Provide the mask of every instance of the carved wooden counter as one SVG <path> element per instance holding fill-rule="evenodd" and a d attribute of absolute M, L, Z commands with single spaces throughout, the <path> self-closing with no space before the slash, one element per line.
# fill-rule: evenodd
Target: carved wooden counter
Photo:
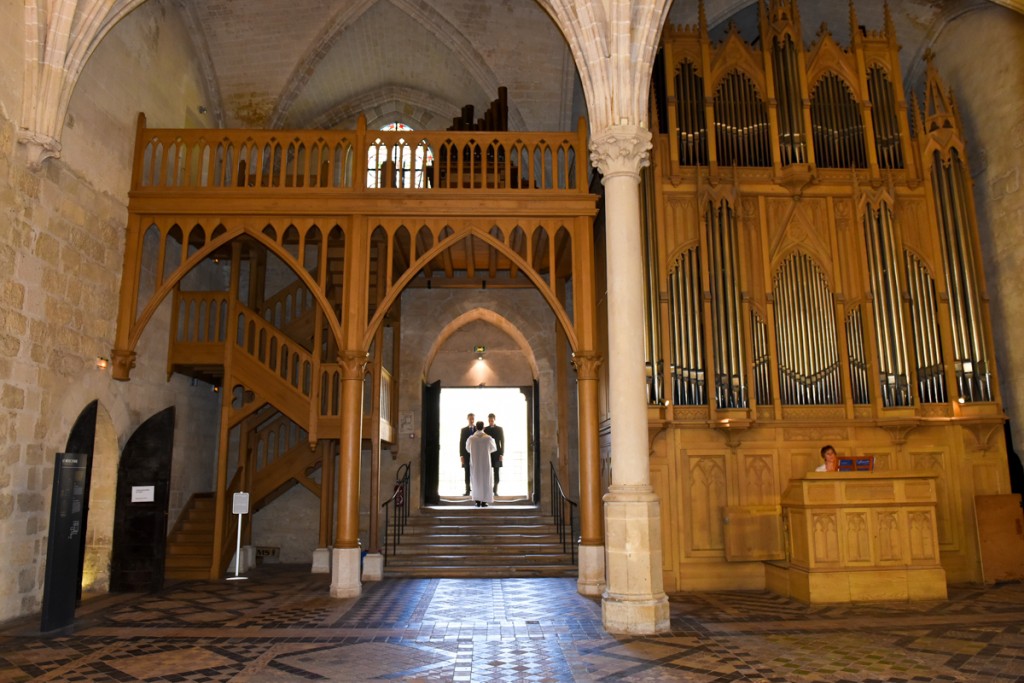
<path fill-rule="evenodd" d="M 813 472 L 791 481 L 783 496 L 783 515 L 786 523 L 788 564 L 773 564 L 768 567 L 767 583 L 770 590 L 811 604 L 893 600 L 931 600 L 947 598 L 946 576 L 940 562 L 936 522 L 936 476 L 928 473 L 914 472 L 855 472 L 821 473 Z"/>

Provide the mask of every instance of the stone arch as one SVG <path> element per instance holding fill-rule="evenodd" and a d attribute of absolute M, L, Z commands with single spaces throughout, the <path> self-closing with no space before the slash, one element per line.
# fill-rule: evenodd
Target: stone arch
<path fill-rule="evenodd" d="M 524 355 L 529 365 L 533 378 L 538 379 L 540 375 L 539 367 L 532 347 L 519 329 L 506 318 L 490 310 L 478 307 L 460 315 L 446 325 L 441 331 L 431 347 L 424 362 L 423 369 L 424 378 L 429 377 L 429 370 L 438 352 L 452 335 L 470 322 L 481 321 L 489 323 L 508 335 L 517 345 Z"/>

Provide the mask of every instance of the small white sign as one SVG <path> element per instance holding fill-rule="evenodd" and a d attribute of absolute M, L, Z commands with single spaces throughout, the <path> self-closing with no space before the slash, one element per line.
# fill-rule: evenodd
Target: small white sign
<path fill-rule="evenodd" d="M 151 485 L 146 486 L 132 486 L 131 491 L 131 503 L 155 502 L 155 486 Z"/>
<path fill-rule="evenodd" d="M 232 503 L 232 514 L 248 514 L 249 510 L 249 493 L 245 492 L 237 492 L 233 494 Z"/>

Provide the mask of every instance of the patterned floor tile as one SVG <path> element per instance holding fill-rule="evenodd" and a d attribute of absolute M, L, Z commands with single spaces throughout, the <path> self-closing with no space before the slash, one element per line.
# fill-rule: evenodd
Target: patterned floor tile
<path fill-rule="evenodd" d="M 807 606 L 762 591 L 671 595 L 671 632 L 649 637 L 610 636 L 602 629 L 600 601 L 579 596 L 572 579 L 403 579 L 367 584 L 358 600 L 331 600 L 326 575 L 310 575 L 307 568 L 263 567 L 246 582 L 178 584 L 156 595 L 121 596 L 84 604 L 70 634 L 39 635 L 38 618 L 0 625 L 0 681 L 203 683 L 248 683 L 318 681 L 452 681 L 483 682 L 650 681 L 804 683 L 1024 682 L 1024 585 L 953 588 L 948 600 L 919 603 Z"/>

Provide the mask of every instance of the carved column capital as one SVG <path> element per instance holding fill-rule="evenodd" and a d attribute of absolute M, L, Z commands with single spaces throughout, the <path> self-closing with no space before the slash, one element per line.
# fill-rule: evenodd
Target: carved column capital
<path fill-rule="evenodd" d="M 114 349 L 111 352 L 111 373 L 113 379 L 121 381 L 129 381 L 131 369 L 135 367 L 136 361 L 136 353 L 133 351 Z"/>
<path fill-rule="evenodd" d="M 600 367 L 602 360 L 601 356 L 595 352 L 589 351 L 582 351 L 573 353 L 572 362 L 577 372 L 578 379 L 583 380 L 596 380 L 598 368 Z"/>
<path fill-rule="evenodd" d="M 344 380 L 362 380 L 365 374 L 365 370 L 368 360 L 368 354 L 364 352 L 354 351 L 344 351 L 339 354 L 339 362 Z"/>
<path fill-rule="evenodd" d="M 53 137 L 23 128 L 17 132 L 17 140 L 23 150 L 28 167 L 34 171 L 39 170 L 47 158 L 59 158 L 61 154 L 62 144 Z"/>
<path fill-rule="evenodd" d="M 630 176 L 638 179 L 640 170 L 650 164 L 650 151 L 652 147 L 652 135 L 647 129 L 633 125 L 615 125 L 593 135 L 590 144 L 591 163 L 607 178 L 622 175 Z"/>

